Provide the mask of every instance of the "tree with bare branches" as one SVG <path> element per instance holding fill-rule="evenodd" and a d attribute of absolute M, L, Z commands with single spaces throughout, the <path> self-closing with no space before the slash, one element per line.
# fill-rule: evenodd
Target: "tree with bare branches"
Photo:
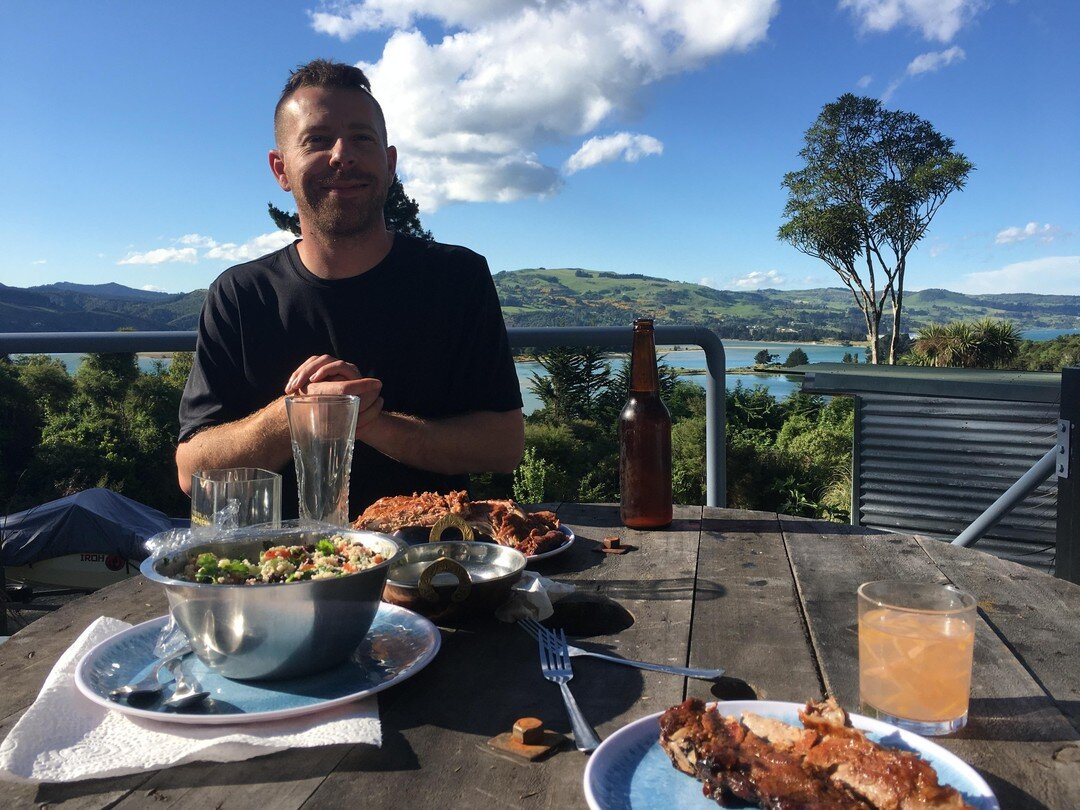
<path fill-rule="evenodd" d="M 805 145 L 800 154 L 805 167 L 785 175 L 782 184 L 789 194 L 778 238 L 831 266 L 852 294 L 865 319 L 872 363 L 879 363 L 878 339 L 886 306 L 891 311 L 892 321 L 888 363 L 896 363 L 900 333 L 905 271 L 910 252 L 923 237 L 937 212 L 951 192 L 962 189 L 974 164 L 954 149 L 954 141 L 938 133 L 930 123 L 911 113 L 888 110 L 878 100 L 847 94 L 825 106 L 805 135 Z"/>

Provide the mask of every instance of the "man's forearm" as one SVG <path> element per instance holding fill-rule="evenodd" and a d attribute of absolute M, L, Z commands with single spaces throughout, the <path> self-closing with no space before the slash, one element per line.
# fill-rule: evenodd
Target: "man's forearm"
<path fill-rule="evenodd" d="M 399 462 L 422 469 L 445 474 L 490 472 L 510 473 L 519 465 L 524 446 L 524 421 L 520 410 L 508 412 L 479 412 L 436 420 L 424 420 L 401 414 L 384 412 L 358 435 L 358 439 Z"/>
<path fill-rule="evenodd" d="M 184 492 L 190 494 L 191 474 L 200 469 L 220 469 L 234 467 L 256 467 L 276 471 L 282 469 L 292 458 L 290 435 L 283 396 L 263 408 L 240 420 L 204 429 L 177 447 L 176 460 L 179 485 Z"/>

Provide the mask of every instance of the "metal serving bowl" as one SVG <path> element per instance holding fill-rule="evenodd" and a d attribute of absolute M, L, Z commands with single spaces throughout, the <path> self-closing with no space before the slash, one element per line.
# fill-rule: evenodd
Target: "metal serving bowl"
<path fill-rule="evenodd" d="M 213 541 L 150 557 L 141 564 L 141 574 L 165 587 L 173 617 L 189 639 L 195 653 L 207 667 L 228 678 L 241 680 L 293 678 L 321 671 L 346 660 L 367 634 L 378 608 L 389 568 L 404 553 L 405 545 L 389 535 L 329 526 L 272 528 L 256 526 L 224 532 Z M 261 551 L 277 545 L 310 545 L 330 535 L 342 535 L 386 557 L 385 561 L 373 567 L 340 577 L 289 583 L 231 584 L 203 584 L 177 578 L 192 557 L 208 551 L 223 557 L 256 561 Z"/>
<path fill-rule="evenodd" d="M 438 541 L 412 546 L 391 566 L 383 596 L 386 601 L 415 611 L 445 625 L 467 617 L 492 612 L 505 602 L 513 585 L 519 580 L 527 562 L 526 557 L 516 549 L 484 542 Z"/>

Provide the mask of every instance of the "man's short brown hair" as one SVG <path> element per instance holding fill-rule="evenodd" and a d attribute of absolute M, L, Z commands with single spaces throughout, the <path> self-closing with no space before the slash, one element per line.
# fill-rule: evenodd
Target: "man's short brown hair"
<path fill-rule="evenodd" d="M 355 89 L 365 92 L 374 104 L 381 126 L 385 145 L 387 138 L 385 119 L 381 106 L 372 94 L 370 82 L 362 70 L 352 65 L 321 59 L 315 59 L 291 72 L 289 78 L 284 87 L 274 112 L 275 139 L 281 146 L 281 110 L 296 91 L 304 87 Z"/>

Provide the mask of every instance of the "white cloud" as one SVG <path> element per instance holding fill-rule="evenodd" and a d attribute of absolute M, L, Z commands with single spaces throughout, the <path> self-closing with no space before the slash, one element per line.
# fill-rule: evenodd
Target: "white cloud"
<path fill-rule="evenodd" d="M 522 0 L 371 0 L 320 6 L 311 16 L 314 29 L 346 40 L 360 31 L 393 30 L 377 62 L 362 65 L 386 113 L 391 138 L 401 153 L 400 168 L 408 190 L 427 212 L 454 201 L 509 200 L 555 193 L 563 182 L 557 166 L 544 165 L 537 154 L 596 132 L 602 126 L 637 114 L 646 102 L 645 88 L 661 79 L 698 68 L 723 54 L 745 50 L 765 39 L 770 21 L 780 11 L 777 0 Z M 430 40 L 415 27 L 420 19 L 429 31 L 433 21 L 452 33 Z"/>
<path fill-rule="evenodd" d="M 138 288 L 145 291 L 160 292 L 166 292 L 163 288 L 153 285 L 148 284 Z"/>
<path fill-rule="evenodd" d="M 181 263 L 194 264 L 202 260 L 212 260 L 234 262 L 249 261 L 274 251 L 291 243 L 295 237 L 287 231 L 276 231 L 255 237 L 241 244 L 233 243 L 219 243 L 213 238 L 197 234 L 188 234 L 170 241 L 188 246 L 180 248 L 161 248 L 139 253 L 133 251 L 125 258 L 117 263 L 121 265 L 155 265 L 167 263 Z M 200 256 L 197 248 L 206 248 Z"/>
<path fill-rule="evenodd" d="M 35 260 L 31 262 L 31 264 L 37 266 L 41 265 L 45 265 L 48 261 L 45 259 L 38 259 L 40 260 Z"/>
<path fill-rule="evenodd" d="M 907 76 L 914 76 L 923 73 L 936 71 L 951 64 L 955 61 L 963 60 L 966 56 L 964 50 L 958 46 L 953 46 L 945 50 L 921 54 L 911 61 L 907 67 L 906 72 Z"/>
<path fill-rule="evenodd" d="M 255 237 L 242 244 L 231 243 L 217 244 L 205 252 L 202 258 L 234 262 L 249 261 L 260 257 L 290 244 L 296 238 L 288 231 L 276 231 Z"/>
<path fill-rule="evenodd" d="M 935 72 L 957 61 L 961 61 L 966 57 L 966 53 L 958 46 L 954 46 L 945 50 L 921 54 L 913 59 L 906 67 L 904 76 L 891 81 L 882 94 L 880 100 L 887 103 L 906 78 L 922 74 Z"/>
<path fill-rule="evenodd" d="M 903 79 L 892 80 L 882 93 L 879 100 L 884 103 L 888 103 L 896 91 L 902 83 Z"/>
<path fill-rule="evenodd" d="M 1036 288 L 1041 294 L 1080 295 L 1080 256 L 1056 256 L 1010 264 L 997 270 L 967 274 L 960 282 L 957 291 L 970 294 L 996 294 L 1030 292 Z"/>
<path fill-rule="evenodd" d="M 925 39 L 949 42 L 961 28 L 988 5 L 986 0 L 840 0 L 838 7 L 851 10 L 858 22 L 861 30 L 874 33 L 887 32 L 900 25 L 906 26 L 920 31 Z"/>
<path fill-rule="evenodd" d="M 1049 243 L 1053 241 L 1062 231 L 1059 227 L 1049 224 L 1040 225 L 1035 222 L 1030 222 L 1022 227 L 1009 227 L 1002 230 L 995 237 L 995 244 L 1007 244 L 1034 239 Z"/>
<path fill-rule="evenodd" d="M 753 271 L 744 276 L 730 279 L 727 286 L 736 289 L 746 289 L 753 290 L 765 288 L 778 288 L 786 282 L 785 277 L 775 270 Z"/>
<path fill-rule="evenodd" d="M 154 265 L 166 263 L 186 263 L 193 264 L 197 262 L 197 250 L 191 246 L 184 248 L 160 248 L 141 253 L 133 253 L 116 263 L 120 265 Z"/>
<path fill-rule="evenodd" d="M 871 84 L 873 80 L 873 76 L 870 74 L 866 74 L 859 78 L 855 85 L 860 89 L 865 89 Z"/>
<path fill-rule="evenodd" d="M 309 12 L 314 30 L 346 41 L 362 31 L 373 31 L 389 28 L 410 28 L 420 19 L 426 17 L 439 18 L 449 27 L 472 27 L 510 16 L 524 9 L 540 9 L 544 4 L 543 0 L 519 0 L 515 3 L 508 3 L 503 0 L 366 0 L 366 2 L 331 2 L 322 4 L 322 11 Z"/>
<path fill-rule="evenodd" d="M 216 247 L 217 243 L 213 238 L 193 233 L 182 236 L 175 240 L 178 244 L 200 248 L 211 248 Z"/>
<path fill-rule="evenodd" d="M 604 163 L 622 159 L 627 162 L 636 162 L 644 156 L 663 154 L 663 144 L 653 136 L 621 132 L 614 135 L 590 138 L 565 162 L 565 170 L 568 175 Z"/>
<path fill-rule="evenodd" d="M 715 289 L 717 286 L 712 277 L 703 277 L 699 279 L 698 284 Z"/>

